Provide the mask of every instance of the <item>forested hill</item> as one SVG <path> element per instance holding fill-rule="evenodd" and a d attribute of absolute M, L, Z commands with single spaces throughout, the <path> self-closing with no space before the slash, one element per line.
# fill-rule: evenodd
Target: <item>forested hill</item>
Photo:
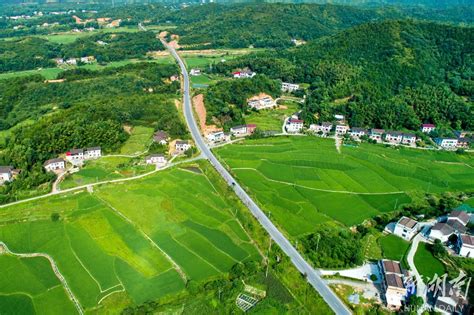
<path fill-rule="evenodd" d="M 364 8 L 351 6 L 304 4 L 282 4 L 255 3 L 251 4 L 220 5 L 216 4 L 200 6 L 191 6 L 173 14 L 170 18 L 179 27 L 174 31 L 181 36 L 180 44 L 193 46 L 197 48 L 206 47 L 225 47 L 242 48 L 251 46 L 258 47 L 288 47 L 292 45 L 291 38 L 308 41 L 334 34 L 339 31 L 347 29 L 365 23 L 390 19 L 415 18 L 421 20 L 437 21 L 455 23 L 472 23 L 474 10 L 467 8 L 462 11 L 458 8 L 444 9 L 440 10 L 406 7 L 384 7 Z"/>
<path fill-rule="evenodd" d="M 285 81 L 311 84 L 309 98 L 305 108 L 306 121 L 330 119 L 335 112 L 345 113 L 353 126 L 417 129 L 421 122 L 432 122 L 452 128 L 474 129 L 474 114 L 473 110 L 474 90 L 473 76 L 474 72 L 474 28 L 455 27 L 437 24 L 405 21 L 386 21 L 375 23 L 368 23 L 339 33 L 331 37 L 319 40 L 301 47 L 289 49 L 283 52 L 266 53 L 259 56 L 250 56 L 216 66 L 217 71 L 226 72 L 236 68 L 249 67 L 253 70 Z"/>
<path fill-rule="evenodd" d="M 175 18 L 180 25 L 175 32 L 182 36 L 180 44 L 186 45 L 207 44 L 214 47 L 247 47 L 251 46 L 260 47 L 290 47 L 292 38 L 309 40 L 332 34 L 337 31 L 370 21 L 386 18 L 386 13 L 373 10 L 368 10 L 347 6 L 318 5 L 308 4 L 299 5 L 277 4 L 260 4 L 236 5 L 225 6 L 219 5 L 209 5 L 198 7 L 190 7 L 179 12 Z"/>

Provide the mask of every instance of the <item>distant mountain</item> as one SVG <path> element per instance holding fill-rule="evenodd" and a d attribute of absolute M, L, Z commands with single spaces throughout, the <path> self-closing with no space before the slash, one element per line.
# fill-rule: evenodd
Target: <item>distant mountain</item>
<path fill-rule="evenodd" d="M 422 6 L 442 8 L 453 6 L 470 6 L 474 5 L 474 0 L 265 0 L 265 2 L 274 3 L 272 2 L 287 3 L 309 3 L 326 4 L 331 3 L 331 4 L 354 5 L 390 5 L 413 6 Z"/>
<path fill-rule="evenodd" d="M 337 5 L 299 4 L 285 4 L 254 3 L 244 4 L 191 6 L 176 13 L 171 18 L 178 27 L 174 32 L 181 36 L 180 44 L 193 46 L 197 48 L 206 47 L 223 47 L 240 48 L 252 46 L 257 47 L 273 47 L 278 48 L 291 46 L 291 38 L 308 41 L 323 37 L 364 23 L 392 19 L 400 19 L 413 18 L 432 21 L 469 24 L 474 22 L 474 7 L 468 8 L 433 9 L 406 7 L 408 8 L 390 7 L 384 8 L 376 7 L 372 8 Z"/>

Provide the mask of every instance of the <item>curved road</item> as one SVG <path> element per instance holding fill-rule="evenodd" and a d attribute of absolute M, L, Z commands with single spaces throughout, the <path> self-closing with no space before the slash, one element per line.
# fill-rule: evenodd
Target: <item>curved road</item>
<path fill-rule="evenodd" d="M 184 110 L 185 118 L 197 147 L 201 150 L 202 154 L 208 159 L 213 166 L 224 179 L 233 189 L 242 202 L 246 205 L 271 237 L 290 258 L 292 262 L 299 271 L 306 276 L 307 281 L 314 287 L 336 314 L 352 314 L 346 306 L 328 286 L 326 282 L 321 278 L 319 272 L 310 266 L 279 230 L 274 225 L 254 201 L 249 196 L 222 165 L 217 159 L 205 143 L 193 115 L 192 105 L 190 95 L 190 87 L 189 78 L 186 67 L 184 63 L 173 47 L 168 46 L 162 38 L 162 42 L 168 49 L 179 64 L 183 76 Z"/>

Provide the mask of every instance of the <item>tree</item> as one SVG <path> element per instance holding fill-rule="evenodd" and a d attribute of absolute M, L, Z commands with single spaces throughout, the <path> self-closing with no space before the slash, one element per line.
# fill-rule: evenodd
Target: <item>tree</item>
<path fill-rule="evenodd" d="M 431 247 L 431 252 L 436 256 L 442 256 L 446 254 L 446 250 L 444 246 L 439 239 L 436 239 L 434 243 Z"/>

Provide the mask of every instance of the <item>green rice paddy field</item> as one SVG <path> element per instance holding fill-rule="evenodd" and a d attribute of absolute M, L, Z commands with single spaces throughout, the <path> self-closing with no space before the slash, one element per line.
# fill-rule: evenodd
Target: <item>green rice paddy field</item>
<path fill-rule="evenodd" d="M 473 188 L 472 179 L 474 175 L 474 158 L 470 155 L 458 155 L 454 153 L 406 149 L 387 148 L 377 145 L 363 144 L 358 147 L 341 147 L 341 154 L 336 151 L 334 140 L 311 137 L 278 137 L 269 139 L 251 140 L 219 148 L 216 152 L 259 203 L 266 212 L 271 212 L 271 217 L 293 237 L 312 232 L 316 224 L 321 224 L 330 220 L 336 220 L 348 226 L 360 223 L 366 219 L 381 213 L 393 211 L 422 192 L 441 193 L 447 191 L 461 191 Z"/>
<path fill-rule="evenodd" d="M 143 179 L 95 187 L 93 194 L 83 191 L 44 199 L 0 209 L 0 239 L 13 253 L 45 253 L 52 257 L 81 306 L 88 313 L 119 313 L 125 307 L 179 292 L 183 289 L 187 280 L 205 280 L 226 272 L 236 263 L 258 257 L 258 253 L 240 224 L 233 216 L 232 205 L 218 194 L 204 173 L 174 168 Z M 16 256 L 3 254 L 0 258 L 1 275 L 0 280 L 0 308 L 8 313 L 73 314 L 77 310 L 45 258 L 20 258 Z M 56 221 L 50 216 L 54 213 L 60 214 L 60 219 Z"/>

